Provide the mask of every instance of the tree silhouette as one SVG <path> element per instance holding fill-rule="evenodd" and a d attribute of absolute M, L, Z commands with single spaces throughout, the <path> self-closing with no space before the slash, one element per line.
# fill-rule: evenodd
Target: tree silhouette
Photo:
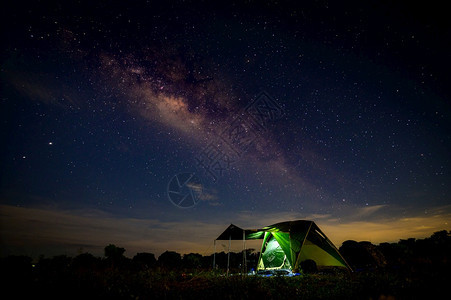
<path fill-rule="evenodd" d="M 156 262 L 156 259 L 154 254 L 152 253 L 138 253 L 133 257 L 132 261 L 142 266 L 144 266 L 148 268 L 155 266 Z"/>
<path fill-rule="evenodd" d="M 104 252 L 106 257 L 112 259 L 123 257 L 125 250 L 126 249 L 118 247 L 113 244 L 109 244 L 109 245 L 105 247 Z"/>
<path fill-rule="evenodd" d="M 160 255 L 158 259 L 158 262 L 160 266 L 168 268 L 174 268 L 180 266 L 181 260 L 181 256 L 179 253 L 171 251 L 166 251 Z"/>
<path fill-rule="evenodd" d="M 200 268 L 202 263 L 202 255 L 196 253 L 191 253 L 189 254 L 185 254 L 183 257 L 183 266 L 187 268 L 193 269 L 194 268 Z"/>
<path fill-rule="evenodd" d="M 125 248 L 118 247 L 113 244 L 109 244 L 111 245 L 106 246 L 104 250 L 107 261 L 111 263 L 112 266 L 115 266 L 123 264 L 126 260 L 125 255 L 124 257 Z"/>
<path fill-rule="evenodd" d="M 358 242 L 351 240 L 343 242 L 343 243 L 339 250 L 342 255 L 351 266 L 354 270 L 365 269 L 371 269 L 384 266 L 386 265 L 386 260 L 384 256 L 380 250 L 374 245 L 369 242 Z"/>
<path fill-rule="evenodd" d="M 92 269 L 97 265 L 99 264 L 99 259 L 93 256 L 92 254 L 88 253 L 82 253 L 75 257 L 72 262 L 72 267 L 76 269 Z"/>

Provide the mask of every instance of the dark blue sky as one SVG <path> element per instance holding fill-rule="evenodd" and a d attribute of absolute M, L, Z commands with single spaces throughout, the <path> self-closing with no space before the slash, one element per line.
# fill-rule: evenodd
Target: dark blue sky
<path fill-rule="evenodd" d="M 307 4 L 289 2 L 261 4 L 242 2 L 222 3 L 137 1 L 132 4 L 105 1 L 56 3 L 35 1 L 31 3 L 2 4 L 1 99 L 1 178 L 2 254 L 74 253 L 80 249 L 96 252 L 111 242 L 125 247 L 129 252 L 175 250 L 180 252 L 207 251 L 211 241 L 231 222 L 243 227 L 259 227 L 290 219 L 314 219 L 336 244 L 348 239 L 388 241 L 410 236 L 421 237 L 441 229 L 449 229 L 450 205 L 450 24 L 442 6 L 421 7 L 410 2 L 364 4 L 353 0 L 342 4 L 317 1 Z M 190 208 L 176 207 L 170 180 L 192 174 L 196 180 L 182 188 L 196 203 Z M 241 129 L 241 140 L 227 141 L 231 129 Z M 198 162 L 210 161 L 208 173 Z M 188 198 L 178 206 L 188 206 Z M 217 171 L 220 161 L 224 170 Z"/>

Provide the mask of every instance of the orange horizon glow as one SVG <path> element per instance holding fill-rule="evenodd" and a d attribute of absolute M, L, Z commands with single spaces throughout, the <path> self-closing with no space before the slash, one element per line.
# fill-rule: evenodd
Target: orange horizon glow
<path fill-rule="evenodd" d="M 2 256 L 8 251 L 23 252 L 13 254 L 20 254 L 37 256 L 45 253 L 38 253 L 51 249 L 56 252 L 60 249 L 65 252 L 60 254 L 74 255 L 81 251 L 102 256 L 104 247 L 109 244 L 115 244 L 126 249 L 126 255 L 131 257 L 138 252 L 151 252 L 157 256 L 166 250 L 175 251 L 181 254 L 194 253 L 208 255 L 214 252 L 213 241 L 228 225 L 220 221 L 213 223 L 194 221 L 165 222 L 157 220 L 130 218 L 119 218 L 95 211 L 68 211 L 19 207 L 7 205 L 0 205 L 1 218 Z M 443 212 L 436 214 L 397 219 L 374 221 L 340 221 L 327 216 L 313 215 L 315 222 L 338 249 L 344 240 L 369 241 L 374 244 L 385 242 L 396 242 L 401 239 L 412 238 L 426 238 L 436 231 L 449 230 L 450 213 Z M 287 220 L 293 217 L 288 214 L 284 220 L 280 214 L 272 218 L 268 216 L 248 216 L 247 222 L 266 220 L 270 223 Z M 216 252 L 227 251 L 228 247 L 219 240 Z M 242 251 L 242 242 L 233 242 L 232 251 Z M 260 244 L 246 241 L 246 247 L 258 250 Z M 237 226 L 239 221 L 242 216 L 237 216 Z"/>

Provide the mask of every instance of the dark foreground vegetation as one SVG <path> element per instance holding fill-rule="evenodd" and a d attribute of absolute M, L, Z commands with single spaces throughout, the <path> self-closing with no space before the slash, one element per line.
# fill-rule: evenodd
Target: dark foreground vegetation
<path fill-rule="evenodd" d="M 124 256 L 125 249 L 111 245 L 105 247 L 105 257 L 101 258 L 85 253 L 75 257 L 59 256 L 48 258 L 41 257 L 37 263 L 27 256 L 9 256 L 1 260 L 1 272 L 2 294 L 12 293 L 12 299 L 35 299 L 42 297 L 49 299 L 252 299 L 428 299 L 440 298 L 447 292 L 450 281 L 451 232 L 441 231 L 433 234 L 430 238 L 401 240 L 397 243 L 385 243 L 374 245 L 368 242 L 345 241 L 340 248 L 341 253 L 354 269 L 352 273 L 334 269 L 319 269 L 312 267 L 301 276 L 291 277 L 273 277 L 245 276 L 237 274 L 242 269 L 243 253 L 235 253 L 231 255 L 232 276 L 226 277 L 224 272 L 228 256 L 224 253 L 217 254 L 216 261 L 219 268 L 212 272 L 213 257 L 196 254 L 181 255 L 175 252 L 168 251 L 156 258 L 152 253 L 139 253 L 131 259 Z M 259 254 L 247 251 L 248 269 L 254 268 Z"/>

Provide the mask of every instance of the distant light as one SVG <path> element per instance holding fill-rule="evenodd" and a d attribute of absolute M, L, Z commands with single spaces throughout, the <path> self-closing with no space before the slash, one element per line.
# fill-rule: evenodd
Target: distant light
<path fill-rule="evenodd" d="M 52 145 L 53 145 L 53 142 L 50 142 L 47 144 Z"/>

